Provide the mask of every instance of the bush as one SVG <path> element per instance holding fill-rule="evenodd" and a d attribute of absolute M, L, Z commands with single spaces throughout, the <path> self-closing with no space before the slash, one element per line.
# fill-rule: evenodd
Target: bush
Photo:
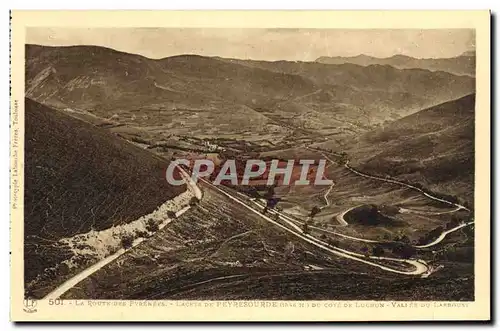
<path fill-rule="evenodd" d="M 410 244 L 411 242 L 409 237 L 405 235 L 403 235 L 399 240 L 405 244 Z"/>
<path fill-rule="evenodd" d="M 147 223 L 146 224 L 146 230 L 151 233 L 153 233 L 159 230 L 159 227 L 156 221 L 152 219 L 148 219 Z"/>
<path fill-rule="evenodd" d="M 321 212 L 321 210 L 318 206 L 314 206 L 311 211 L 309 216 L 312 218 L 314 218 L 316 214 L 319 214 L 317 213 Z"/>
<path fill-rule="evenodd" d="M 327 240 L 328 245 L 335 247 L 338 247 L 340 242 L 338 240 L 330 239 L 332 238 L 328 239 Z"/>
<path fill-rule="evenodd" d="M 307 223 L 304 223 L 302 227 L 303 233 L 305 234 L 309 234 L 309 227 Z"/>
<path fill-rule="evenodd" d="M 141 238 L 139 237 L 145 238 L 149 237 L 149 233 L 145 231 L 140 230 L 136 230 L 135 233 L 135 237 L 137 238 Z"/>
<path fill-rule="evenodd" d="M 373 248 L 372 253 L 375 256 L 383 256 L 385 252 L 383 247 L 381 245 L 377 245 Z"/>
<path fill-rule="evenodd" d="M 192 197 L 189 202 L 189 206 L 193 207 L 197 205 L 199 203 L 199 199 L 196 197 Z"/>
<path fill-rule="evenodd" d="M 416 250 L 413 246 L 406 244 L 400 244 L 393 247 L 393 253 L 399 256 L 404 259 L 408 259 L 415 255 L 416 254 Z"/>
<path fill-rule="evenodd" d="M 461 219 L 455 216 L 452 216 L 450 221 L 447 223 L 445 227 L 447 231 L 448 230 L 451 229 L 457 226 L 462 223 Z"/>
<path fill-rule="evenodd" d="M 394 216 L 398 214 L 399 214 L 399 209 L 397 206 L 389 205 L 383 205 L 381 206 L 379 211 L 383 214 L 387 216 Z"/>
<path fill-rule="evenodd" d="M 134 240 L 133 236 L 129 235 L 125 235 L 121 240 L 121 244 L 124 249 L 128 249 L 132 247 L 133 241 Z"/>
<path fill-rule="evenodd" d="M 175 212 L 170 210 L 168 211 L 167 212 L 167 217 L 170 219 L 176 219 L 177 217 Z"/>

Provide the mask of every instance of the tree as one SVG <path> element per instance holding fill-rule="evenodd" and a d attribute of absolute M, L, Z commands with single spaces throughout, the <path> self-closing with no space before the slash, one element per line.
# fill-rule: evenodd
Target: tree
<path fill-rule="evenodd" d="M 400 245 L 395 245 L 393 248 L 393 253 L 400 256 L 400 257 L 404 259 L 408 259 L 412 257 L 412 256 L 416 254 L 416 248 L 410 245 L 404 244 L 398 244 Z"/>
<path fill-rule="evenodd" d="M 314 206 L 311 211 L 309 216 L 311 217 L 309 218 L 314 218 L 314 216 L 318 214 L 321 210 L 318 206 Z"/>
<path fill-rule="evenodd" d="M 425 245 L 427 242 L 427 238 L 426 236 L 422 236 L 421 238 L 420 236 L 417 242 L 418 245 Z"/>
<path fill-rule="evenodd" d="M 372 254 L 375 256 L 383 256 L 385 252 L 383 247 L 380 245 L 376 245 L 372 250 Z"/>
<path fill-rule="evenodd" d="M 404 245 L 401 250 L 400 256 L 404 259 L 408 259 L 412 257 L 412 256 L 416 254 L 416 249 L 412 246 L 408 245 Z"/>
<path fill-rule="evenodd" d="M 149 237 L 149 236 L 148 232 L 140 230 L 135 230 L 135 237 L 137 238 L 141 238 L 139 237 L 145 238 Z"/>
<path fill-rule="evenodd" d="M 302 229 L 304 234 L 309 234 L 309 227 L 307 222 L 306 221 L 303 225 Z"/>
<path fill-rule="evenodd" d="M 339 242 L 340 241 L 336 240 L 329 238 L 327 241 L 328 245 L 335 247 L 338 247 L 339 246 Z"/>
<path fill-rule="evenodd" d="M 159 230 L 159 226 L 155 220 L 153 219 L 148 219 L 147 223 L 146 224 L 146 230 L 150 232 L 151 233 L 153 233 Z"/>
<path fill-rule="evenodd" d="M 279 199 L 275 197 L 274 184 L 273 186 L 269 186 L 267 191 L 264 196 L 264 197 L 266 200 L 266 204 L 263 211 L 264 215 L 266 213 L 268 209 L 271 209 L 275 207 L 279 201 Z"/>
<path fill-rule="evenodd" d="M 167 217 L 170 219 L 176 219 L 177 217 L 176 213 L 174 211 L 168 210 L 167 213 Z"/>
<path fill-rule="evenodd" d="M 348 157 L 346 152 L 341 152 L 339 158 L 339 162 L 340 164 L 344 164 L 348 163 Z"/>
<path fill-rule="evenodd" d="M 446 225 L 446 229 L 448 230 L 453 228 L 459 225 L 461 222 L 460 218 L 456 217 L 454 214 L 451 218 L 451 219 Z"/>
<path fill-rule="evenodd" d="M 277 221 L 279 220 L 279 216 L 280 216 L 278 212 L 277 211 L 274 215 L 274 220 Z"/>
<path fill-rule="evenodd" d="M 276 186 L 273 185 L 271 186 L 269 186 L 265 194 L 264 193 L 264 198 L 267 200 L 272 199 L 274 197 L 275 193 L 274 187 Z"/>
<path fill-rule="evenodd" d="M 248 192 L 249 196 L 252 198 L 256 199 L 260 199 L 261 197 L 261 196 L 256 188 L 252 187 L 251 186 Z"/>
<path fill-rule="evenodd" d="M 404 244 L 408 244 L 411 243 L 410 239 L 407 235 L 403 235 L 400 239 L 400 241 L 404 243 Z"/>
<path fill-rule="evenodd" d="M 134 238 L 130 235 L 125 235 L 121 240 L 121 244 L 124 249 L 128 249 L 132 247 Z"/>
<path fill-rule="evenodd" d="M 189 202 L 189 206 L 193 207 L 197 205 L 198 204 L 200 200 L 196 197 L 192 197 Z"/>

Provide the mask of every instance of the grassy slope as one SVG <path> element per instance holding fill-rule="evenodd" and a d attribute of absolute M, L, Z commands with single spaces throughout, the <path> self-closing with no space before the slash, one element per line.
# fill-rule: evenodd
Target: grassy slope
<path fill-rule="evenodd" d="M 361 137 L 355 146 L 350 149 L 349 153 L 355 167 L 372 174 L 389 175 L 411 181 L 419 182 L 425 186 L 443 193 L 454 194 L 469 202 L 473 201 L 474 167 L 474 117 L 475 95 L 468 96 L 433 107 L 426 109 L 368 133 Z"/>
<path fill-rule="evenodd" d="M 26 98 L 25 137 L 25 199 L 24 203 L 25 219 L 25 281 L 30 281 L 44 269 L 61 261 L 66 255 L 63 248 L 52 243 L 58 239 L 90 231 L 91 229 L 100 230 L 125 222 L 129 222 L 153 211 L 160 205 L 185 190 L 185 186 L 171 187 L 163 177 L 168 162 L 105 131 L 55 110 L 51 109 Z"/>

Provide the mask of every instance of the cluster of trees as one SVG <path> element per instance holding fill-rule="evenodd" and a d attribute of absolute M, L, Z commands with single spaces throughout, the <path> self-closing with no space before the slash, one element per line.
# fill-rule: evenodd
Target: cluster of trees
<path fill-rule="evenodd" d="M 399 257 L 404 259 L 408 259 L 414 256 L 417 252 L 416 248 L 411 245 L 408 236 L 403 236 L 399 238 L 398 237 L 394 238 L 400 240 L 396 242 L 380 243 L 374 245 L 371 250 L 371 255 L 376 256 L 384 256 L 389 250 L 393 254 Z M 367 256 L 370 255 L 369 247 L 365 246 L 361 248 L 361 252 Z"/>
<path fill-rule="evenodd" d="M 378 257 L 381 257 L 385 255 L 386 253 L 384 246 L 380 244 L 377 244 L 373 246 L 371 250 L 371 255 Z M 368 247 L 366 246 L 365 246 L 361 248 L 361 252 L 367 257 L 370 255 L 370 251 Z M 402 253 L 398 249 L 397 254 L 399 255 Z M 394 249 L 393 247 L 393 251 L 394 253 Z"/>

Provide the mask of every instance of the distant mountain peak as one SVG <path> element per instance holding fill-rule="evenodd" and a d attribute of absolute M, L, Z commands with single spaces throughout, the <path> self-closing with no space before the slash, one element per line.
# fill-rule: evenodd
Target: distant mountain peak
<path fill-rule="evenodd" d="M 442 71 L 457 75 L 463 75 L 474 76 L 475 72 L 475 59 L 474 61 L 475 51 L 466 51 L 460 56 L 449 58 L 416 58 L 406 55 L 400 54 L 396 54 L 389 57 L 383 58 L 374 57 L 363 54 L 351 57 L 331 57 L 323 56 L 318 58 L 315 62 L 326 64 L 333 64 L 337 65 L 342 64 L 352 64 L 364 66 L 379 65 L 388 65 L 400 69 L 422 69 L 432 71 Z"/>
<path fill-rule="evenodd" d="M 469 50 L 464 52 L 459 56 L 463 56 L 474 57 L 476 53 L 475 50 Z"/>
<path fill-rule="evenodd" d="M 396 54 L 390 57 L 388 58 L 391 59 L 413 59 L 415 58 L 402 54 Z"/>

